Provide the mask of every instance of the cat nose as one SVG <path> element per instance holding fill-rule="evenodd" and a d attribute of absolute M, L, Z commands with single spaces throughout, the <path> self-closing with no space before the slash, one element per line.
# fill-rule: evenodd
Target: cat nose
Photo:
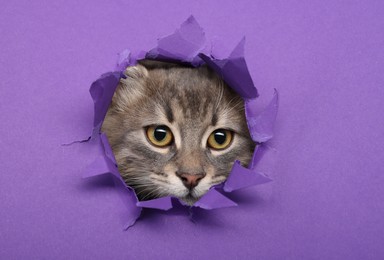
<path fill-rule="evenodd" d="M 180 173 L 176 172 L 177 176 L 181 179 L 185 187 L 186 187 L 189 189 L 191 189 L 197 186 L 201 179 L 202 179 L 206 176 L 205 175 L 204 173 L 195 174 L 185 173 Z"/>

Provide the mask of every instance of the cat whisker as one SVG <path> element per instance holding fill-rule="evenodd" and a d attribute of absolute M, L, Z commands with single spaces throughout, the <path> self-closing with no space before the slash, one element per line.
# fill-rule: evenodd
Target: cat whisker
<path fill-rule="evenodd" d="M 163 179 L 152 177 L 151 176 L 151 180 L 156 181 L 163 183 L 169 184 L 169 181 Z"/>
<path fill-rule="evenodd" d="M 149 191 L 148 192 L 145 196 L 142 197 L 142 200 L 146 200 L 146 199 L 154 197 L 155 198 L 162 197 L 163 195 L 163 194 L 159 188 L 157 187 L 155 187 L 155 188 Z"/>

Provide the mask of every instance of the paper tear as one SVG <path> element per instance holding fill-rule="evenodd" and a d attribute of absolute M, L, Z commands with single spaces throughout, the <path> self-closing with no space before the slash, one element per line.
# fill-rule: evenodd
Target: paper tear
<path fill-rule="evenodd" d="M 214 188 L 212 188 L 200 199 L 192 206 L 202 208 L 208 210 L 216 209 L 220 208 L 237 206 L 237 204 L 219 192 Z"/>
<path fill-rule="evenodd" d="M 172 197 L 164 197 L 160 198 L 146 201 L 139 201 L 135 204 L 140 207 L 147 208 L 158 209 L 166 211 L 172 208 L 173 206 L 172 201 Z"/>
<path fill-rule="evenodd" d="M 261 143 L 257 145 L 254 152 L 250 163 L 248 167 L 250 169 L 255 169 L 255 168 L 258 163 L 262 158 L 265 153 L 266 153 L 268 149 L 266 145 L 263 143 Z"/>
<path fill-rule="evenodd" d="M 268 106 L 260 113 L 258 115 L 255 108 L 256 99 L 245 100 L 245 108 L 248 127 L 251 134 L 252 139 L 256 142 L 261 143 L 265 142 L 269 140 L 273 137 L 273 131 L 278 109 L 278 93 L 275 89 L 274 95 Z"/>
<path fill-rule="evenodd" d="M 271 179 L 263 174 L 252 169 L 248 169 L 242 166 L 241 165 L 239 161 L 236 161 L 233 165 L 231 172 L 226 181 L 223 188 L 225 192 L 230 192 L 244 188 L 257 185 L 263 184 L 272 181 Z"/>
<path fill-rule="evenodd" d="M 172 34 L 163 38 L 159 39 L 157 47 L 151 50 L 147 53 L 146 58 L 151 59 L 161 60 L 168 61 L 173 61 L 192 64 L 193 66 L 197 66 L 201 64 L 201 60 L 199 59 L 198 55 L 205 47 L 205 43 L 206 41 L 204 32 L 193 16 L 190 16 L 181 26 L 181 27 Z"/>
<path fill-rule="evenodd" d="M 118 54 L 118 58 L 117 63 L 115 69 L 117 71 L 123 72 L 128 66 L 132 66 L 136 65 L 138 60 L 144 59 L 148 52 L 140 51 L 136 53 L 132 53 L 129 49 L 124 49 L 123 51 Z"/>
<path fill-rule="evenodd" d="M 258 97 L 258 92 L 249 73 L 246 62 L 244 56 L 245 36 L 234 49 L 228 58 L 222 59 L 217 59 L 211 56 L 204 54 L 200 54 L 200 56 L 208 66 L 215 70 L 216 73 L 221 76 L 226 83 L 242 97 L 245 99 L 255 98 Z"/>
<path fill-rule="evenodd" d="M 273 137 L 273 127 L 276 117 L 278 106 L 278 96 L 276 91 L 270 104 L 260 114 L 256 110 L 254 104 L 258 94 L 248 70 L 244 55 L 245 38 L 243 38 L 228 57 L 220 59 L 204 52 L 206 41 L 204 32 L 192 15 L 181 26 L 175 33 L 160 39 L 157 46 L 148 52 L 140 51 L 133 55 L 128 49 L 120 53 L 115 72 L 110 72 L 103 75 L 91 85 L 90 92 L 93 99 L 95 112 L 92 136 L 93 140 L 98 139 L 100 146 L 100 154 L 93 163 L 88 166 L 83 176 L 90 177 L 105 174 L 112 174 L 116 189 L 119 193 L 127 210 L 126 215 L 127 219 L 126 228 L 132 226 L 140 215 L 142 208 L 150 208 L 164 210 L 168 210 L 174 207 L 185 206 L 191 208 L 177 198 L 171 197 L 166 197 L 145 201 L 139 201 L 133 189 L 127 186 L 119 173 L 113 153 L 106 136 L 100 132 L 101 126 L 120 78 L 123 77 L 122 71 L 128 66 L 135 65 L 138 60 L 145 58 L 178 62 L 183 64 L 187 63 L 194 66 L 198 66 L 205 63 L 213 69 L 225 80 L 228 85 L 244 99 L 247 122 L 253 141 L 259 143 L 255 150 L 249 168 L 242 167 L 239 161 L 234 162 L 233 167 L 227 179 L 223 184 L 213 187 L 192 206 L 192 208 L 200 208 L 208 210 L 227 207 L 237 206 L 235 202 L 225 196 L 220 192 L 229 192 L 254 185 L 258 185 L 269 182 L 270 178 L 256 170 L 257 164 L 266 150 L 262 143 Z"/>
<path fill-rule="evenodd" d="M 127 67 L 131 65 L 131 54 L 130 50 L 126 49 L 124 50 L 118 54 L 118 58 L 117 65 L 116 69 L 120 71 L 124 70 Z"/>
<path fill-rule="evenodd" d="M 116 88 L 120 80 L 121 74 L 120 72 L 110 72 L 104 74 L 90 86 L 90 93 L 94 102 L 94 121 L 93 125 L 92 138 L 93 138 L 99 134 L 104 119 Z"/>

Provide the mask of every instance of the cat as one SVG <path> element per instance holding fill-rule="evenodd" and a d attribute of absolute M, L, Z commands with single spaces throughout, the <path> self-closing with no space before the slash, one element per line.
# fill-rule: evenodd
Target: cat
<path fill-rule="evenodd" d="M 127 67 L 114 95 L 102 126 L 102 130 L 107 136 L 115 156 L 120 173 L 126 184 L 134 189 L 139 200 L 147 200 L 167 196 L 173 196 L 178 198 L 191 206 L 213 186 L 226 180 L 232 167 L 234 161 L 239 160 L 245 167 L 249 162 L 255 147 L 248 130 L 245 117 L 243 99 L 224 83 L 222 79 L 206 65 L 197 68 L 158 61 L 142 60 L 136 66 Z"/>

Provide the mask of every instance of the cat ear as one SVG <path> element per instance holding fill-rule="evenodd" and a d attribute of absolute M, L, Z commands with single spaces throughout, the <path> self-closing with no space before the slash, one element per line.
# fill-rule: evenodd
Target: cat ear
<path fill-rule="evenodd" d="M 148 76 L 148 72 L 146 68 L 142 65 L 140 64 L 138 64 L 134 66 L 127 67 L 123 73 L 126 77 L 126 79 L 122 79 L 121 78 L 122 82 L 124 82 L 130 79 L 140 79 L 144 78 Z"/>
<path fill-rule="evenodd" d="M 148 71 L 143 65 L 137 64 L 139 65 L 127 67 L 123 73 L 126 77 L 120 79 L 120 83 L 117 88 L 115 92 L 112 100 L 111 107 L 112 108 L 118 111 L 125 111 L 130 104 L 132 104 L 137 100 L 144 95 L 145 84 L 148 77 Z"/>

